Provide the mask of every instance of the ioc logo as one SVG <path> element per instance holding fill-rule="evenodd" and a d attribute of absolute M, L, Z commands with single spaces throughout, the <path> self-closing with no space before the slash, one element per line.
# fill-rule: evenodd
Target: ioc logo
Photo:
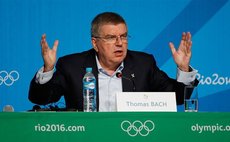
<path fill-rule="evenodd" d="M 121 129 L 126 132 L 129 133 L 127 134 L 133 137 L 138 135 L 138 134 L 142 136 L 147 136 L 150 132 L 154 130 L 155 126 L 155 124 L 150 120 L 146 120 L 144 123 L 138 120 L 137 120 L 133 122 L 127 121 L 129 120 L 124 120 L 121 124 Z"/>
<path fill-rule="evenodd" d="M 1 71 L 0 72 L 0 85 L 5 84 L 6 86 L 10 86 L 14 84 L 13 83 L 19 79 L 19 73 L 18 72 L 14 70 L 8 73 L 7 71 L 3 70 Z"/>

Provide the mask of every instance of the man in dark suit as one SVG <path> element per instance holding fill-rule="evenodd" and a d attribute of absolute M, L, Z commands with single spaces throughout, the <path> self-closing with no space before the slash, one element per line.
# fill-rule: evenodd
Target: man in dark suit
<path fill-rule="evenodd" d="M 69 55 L 59 58 L 56 65 L 56 71 L 53 70 L 56 62 L 56 53 L 58 45 L 58 39 L 54 43 L 53 48 L 49 48 L 48 44 L 46 41 L 46 35 L 44 34 L 41 39 L 42 55 L 44 62 L 44 66 L 40 69 L 31 82 L 29 93 L 29 98 L 31 102 L 42 105 L 56 102 L 64 95 L 67 108 L 71 109 L 73 108 L 82 111 L 83 109 L 83 92 L 82 79 L 85 73 L 85 67 L 92 67 L 95 76 L 97 81 L 97 105 L 98 111 L 115 111 L 115 92 L 129 92 L 133 91 L 142 92 L 163 92 L 172 91 L 176 92 L 176 96 L 177 104 L 183 104 L 184 97 L 183 92 L 185 85 L 189 85 L 194 82 L 197 71 L 193 69 L 189 66 L 191 55 L 191 48 L 192 42 L 190 33 L 183 33 L 181 42 L 177 51 L 172 43 L 169 44 L 175 62 L 178 68 L 178 75 L 177 80 L 171 79 L 162 71 L 157 67 L 153 56 L 144 52 L 131 51 L 127 49 L 128 43 L 128 30 L 125 20 L 118 14 L 110 12 L 106 12 L 98 15 L 93 19 L 91 27 L 91 40 L 93 47 L 93 49 L 80 53 Z M 122 73 L 123 77 L 120 78 L 116 75 Z"/>

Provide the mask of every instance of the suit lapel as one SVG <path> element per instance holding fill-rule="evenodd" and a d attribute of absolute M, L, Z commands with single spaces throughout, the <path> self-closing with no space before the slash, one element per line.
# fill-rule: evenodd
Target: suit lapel
<path fill-rule="evenodd" d="M 124 69 L 122 71 L 123 76 L 122 80 L 123 92 L 133 92 L 134 90 L 135 79 L 131 77 L 133 76 L 131 75 L 135 75 L 135 73 L 133 69 L 134 65 L 132 61 L 132 57 L 131 59 L 130 55 L 128 50 L 127 55 L 124 61 Z M 128 79 L 125 78 L 130 78 Z"/>

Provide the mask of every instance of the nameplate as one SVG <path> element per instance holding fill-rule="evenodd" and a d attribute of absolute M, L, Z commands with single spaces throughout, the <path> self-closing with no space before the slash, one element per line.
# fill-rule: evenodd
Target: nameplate
<path fill-rule="evenodd" d="M 134 111 L 142 111 L 149 112 L 147 111 L 162 112 L 177 112 L 177 110 L 175 92 L 118 92 L 120 93 L 116 93 L 116 101 L 117 111 L 121 112 L 122 111 L 129 111 L 127 112 Z"/>

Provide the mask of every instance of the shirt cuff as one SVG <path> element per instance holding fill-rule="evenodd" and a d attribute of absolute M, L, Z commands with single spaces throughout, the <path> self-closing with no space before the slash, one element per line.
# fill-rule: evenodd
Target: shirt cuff
<path fill-rule="evenodd" d="M 37 73 L 36 75 L 35 82 L 40 84 L 44 84 L 48 82 L 52 77 L 54 73 L 54 69 L 50 71 L 46 72 L 42 72 L 44 71 L 44 67 L 41 67 Z"/>
<path fill-rule="evenodd" d="M 191 70 L 190 72 L 185 72 L 181 70 L 178 68 L 177 69 L 177 81 L 180 82 L 184 83 L 186 85 L 193 85 L 191 84 L 195 81 L 196 75 L 198 71 L 193 68 L 190 66 Z"/>

